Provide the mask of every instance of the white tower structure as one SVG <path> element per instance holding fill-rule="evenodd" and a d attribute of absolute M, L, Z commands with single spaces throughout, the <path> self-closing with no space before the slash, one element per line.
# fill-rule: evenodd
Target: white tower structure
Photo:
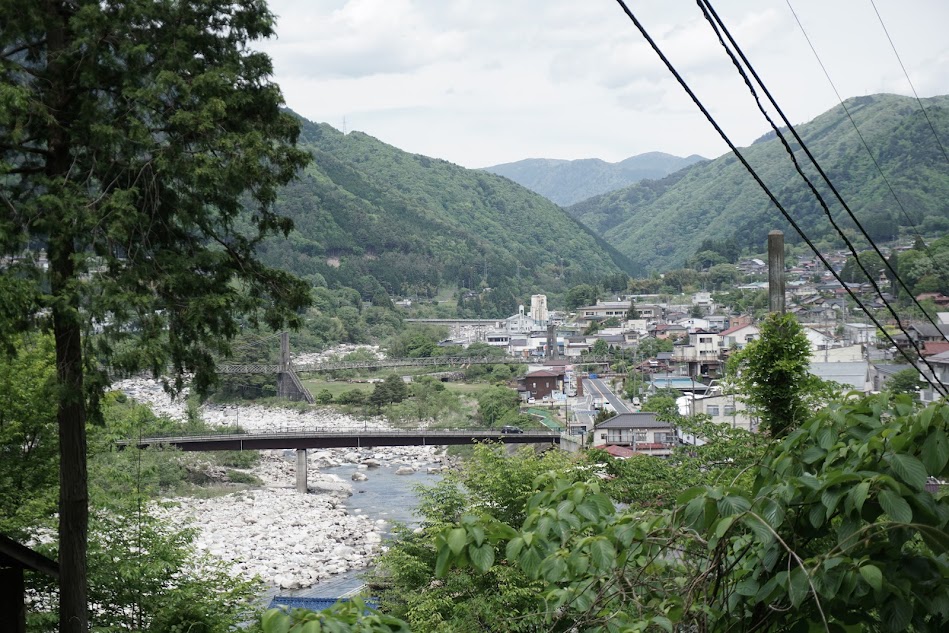
<path fill-rule="evenodd" d="M 549 318 L 547 306 L 547 297 L 543 294 L 531 295 L 531 307 L 530 316 L 534 321 L 547 323 L 546 322 Z"/>

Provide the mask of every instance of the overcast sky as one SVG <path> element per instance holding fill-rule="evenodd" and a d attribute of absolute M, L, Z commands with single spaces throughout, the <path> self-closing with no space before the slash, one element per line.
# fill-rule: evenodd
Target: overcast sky
<path fill-rule="evenodd" d="M 406 151 L 441 158 L 472 168 L 531 158 L 598 158 L 613 161 L 650 151 L 718 157 L 728 150 L 613 0 L 269 0 L 277 19 L 278 38 L 265 44 L 289 107 L 309 119 L 349 131 L 360 130 Z M 769 130 L 694 1 L 686 0 L 629 0 L 629 5 L 735 142 L 745 146 Z M 785 0 L 713 0 L 714 6 L 793 123 L 807 122 L 838 103 Z M 869 0 L 789 0 L 843 98 L 882 92 L 913 94 Z M 949 93 L 949 3 L 944 0 L 876 0 L 876 5 L 920 97 Z"/>

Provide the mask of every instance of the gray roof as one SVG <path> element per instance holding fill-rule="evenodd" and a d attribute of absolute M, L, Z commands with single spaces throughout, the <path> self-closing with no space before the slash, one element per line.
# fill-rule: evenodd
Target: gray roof
<path fill-rule="evenodd" d="M 603 422 L 595 427 L 597 429 L 625 429 L 629 428 L 638 429 L 671 429 L 671 424 L 656 419 L 655 414 L 643 412 L 644 413 L 626 413 L 617 415 Z"/>
<path fill-rule="evenodd" d="M 949 325 L 944 325 L 940 324 L 938 328 L 930 323 L 918 323 L 920 324 L 915 324 L 910 328 L 915 330 L 923 337 L 940 339 L 945 335 L 949 334 Z"/>
<path fill-rule="evenodd" d="M 863 391 L 866 387 L 869 368 L 869 363 L 864 361 L 856 362 L 811 362 L 809 372 L 824 380 L 829 380 Z"/>

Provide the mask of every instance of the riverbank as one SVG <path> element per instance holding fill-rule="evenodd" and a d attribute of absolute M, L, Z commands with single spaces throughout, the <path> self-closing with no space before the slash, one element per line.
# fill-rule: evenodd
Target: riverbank
<path fill-rule="evenodd" d="M 378 552 L 389 522 L 347 511 L 345 500 L 353 493 L 353 484 L 373 479 L 375 473 L 440 472 L 445 459 L 436 446 L 308 450 L 309 494 L 294 492 L 296 451 L 262 451 L 258 465 L 248 471 L 265 482 L 263 487 L 209 498 L 178 497 L 172 507 L 156 507 L 156 515 L 177 525 L 191 525 L 197 529 L 196 548 L 230 564 L 231 573 L 249 578 L 258 576 L 274 588 L 292 590 L 311 586 L 334 575 L 356 569 L 364 569 Z M 250 431 L 369 428 L 386 430 L 390 426 L 382 416 L 364 420 L 329 410 L 297 410 L 245 405 L 240 406 L 240 428 Z M 183 399 L 172 400 L 155 380 L 133 379 L 116 384 L 126 395 L 148 406 L 157 414 L 184 421 L 188 415 Z M 200 417 L 211 426 L 229 426 L 235 423 L 228 406 L 213 405 L 199 408 Z M 352 474 L 349 481 L 321 470 L 349 466 Z"/>

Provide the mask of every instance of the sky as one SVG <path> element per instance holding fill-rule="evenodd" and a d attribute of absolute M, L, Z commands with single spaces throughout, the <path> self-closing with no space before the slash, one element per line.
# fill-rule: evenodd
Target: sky
<path fill-rule="evenodd" d="M 259 44 L 271 56 L 287 105 L 305 118 L 349 132 L 359 130 L 406 151 L 441 158 L 472 169 L 531 158 L 618 160 L 651 151 L 716 158 L 729 150 L 613 0 L 269 0 L 270 9 L 277 17 L 277 38 Z M 843 98 L 883 92 L 912 95 L 912 90 L 870 0 L 713 0 L 712 4 L 792 123 L 806 123 L 839 103 L 794 17 L 793 8 Z M 628 5 L 736 144 L 743 147 L 770 130 L 695 2 L 684 0 L 628 0 Z M 919 97 L 949 94 L 949 3 L 944 0 L 873 0 Z"/>

